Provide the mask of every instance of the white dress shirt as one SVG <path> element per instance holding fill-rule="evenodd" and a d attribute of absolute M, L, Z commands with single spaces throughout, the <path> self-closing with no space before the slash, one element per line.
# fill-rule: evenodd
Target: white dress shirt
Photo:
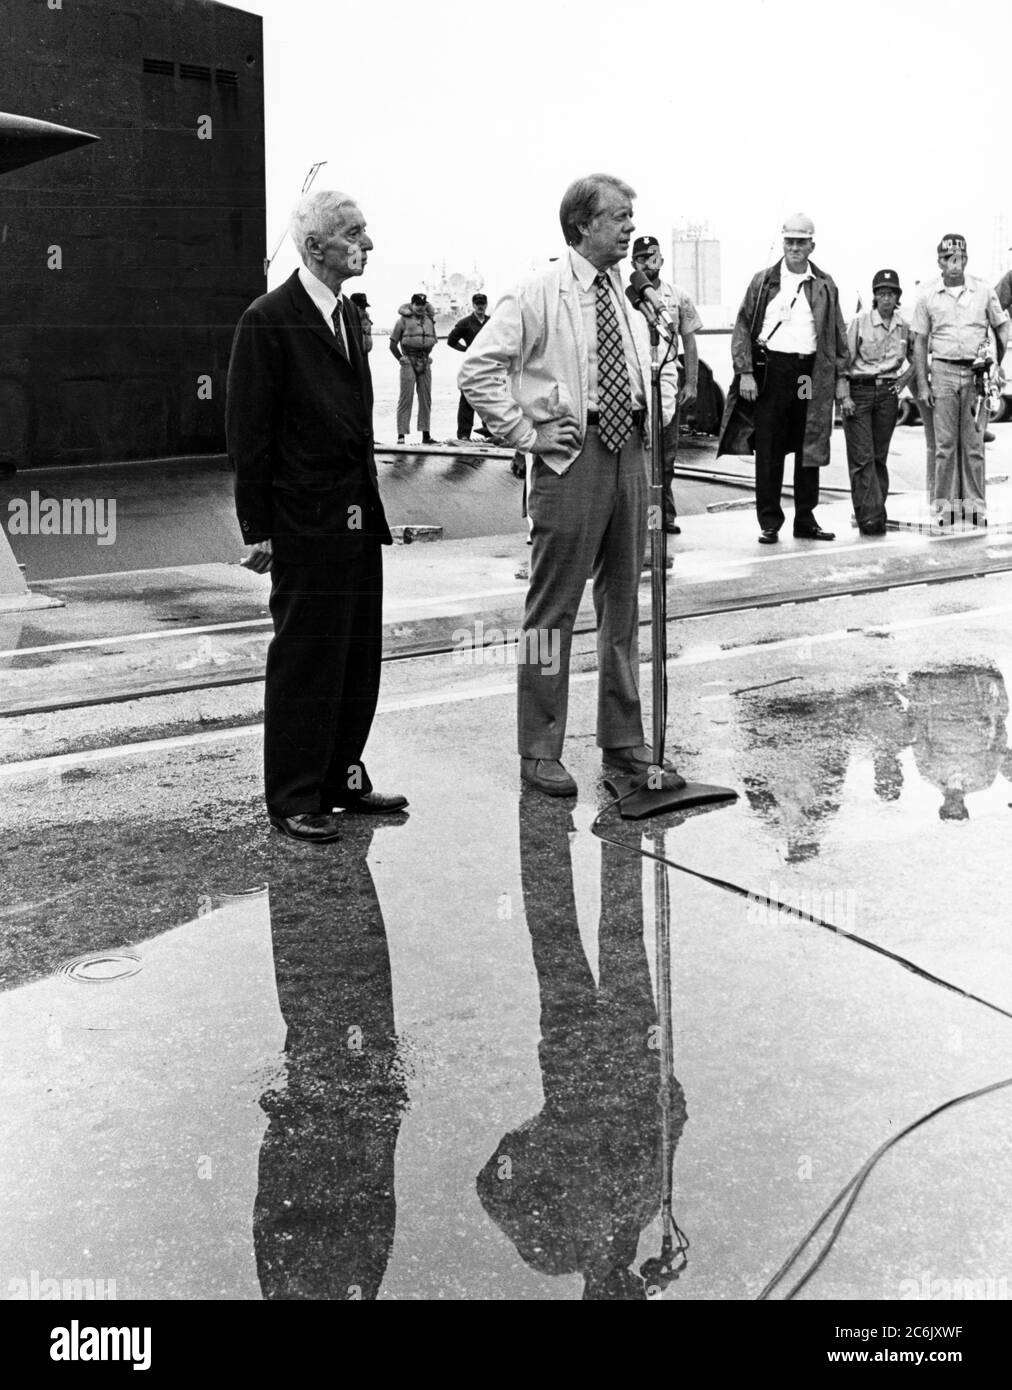
<path fill-rule="evenodd" d="M 588 409 L 596 412 L 598 408 L 597 391 L 597 288 L 595 282 L 599 272 L 595 266 L 570 246 L 571 267 L 579 286 L 579 295 L 588 354 Z M 624 299 L 617 270 L 613 267 L 605 271 L 621 333 L 625 358 L 630 382 L 633 410 L 645 409 L 646 401 L 643 378 L 626 315 L 628 301 Z"/>
<path fill-rule="evenodd" d="M 761 330 L 761 338 L 766 342 L 777 329 L 768 347 L 771 352 L 783 352 L 809 355 L 816 352 L 816 334 L 813 313 L 803 286 L 805 280 L 815 280 L 810 268 L 801 274 L 791 272 L 783 259 L 780 268 L 781 291 L 769 301 Z"/>
<path fill-rule="evenodd" d="M 334 294 L 332 290 L 303 264 L 297 269 L 300 282 L 316 306 L 331 333 L 339 337 L 340 345 L 347 358 L 349 354 L 343 323 L 343 310 L 337 321 L 340 326 L 339 332 L 333 316 L 336 308 L 341 304 L 341 297 Z"/>

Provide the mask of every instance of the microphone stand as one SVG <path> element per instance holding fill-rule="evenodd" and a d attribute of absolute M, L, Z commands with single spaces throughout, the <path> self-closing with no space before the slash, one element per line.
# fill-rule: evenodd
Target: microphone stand
<path fill-rule="evenodd" d="M 658 1022 L 660 1061 L 659 1101 L 661 1138 L 661 1248 L 657 1255 L 649 1258 L 641 1265 L 640 1273 L 649 1288 L 661 1292 L 686 1269 L 690 1241 L 678 1225 L 673 1212 L 673 1167 L 675 1151 L 685 1122 L 684 1098 L 674 1073 L 672 1015 L 670 918 L 670 902 L 666 865 L 655 859 L 653 864 L 654 876 L 656 1008 Z M 651 837 L 655 854 L 663 854 L 663 832 L 652 826 Z M 676 1090 L 681 1101 L 676 1134 L 674 1107 Z"/>
<path fill-rule="evenodd" d="M 652 695 L 652 770 L 646 774 L 608 774 L 603 782 L 619 800 L 620 815 L 625 819 L 642 819 L 694 806 L 736 800 L 738 793 L 729 788 L 691 781 L 678 790 L 665 789 L 663 769 L 667 708 L 666 636 L 666 592 L 667 538 L 664 526 L 664 494 L 661 388 L 662 355 L 660 350 L 662 326 L 666 349 L 673 347 L 671 328 L 662 324 L 650 303 L 632 286 L 626 295 L 648 320 L 651 347 L 650 414 L 650 446 L 651 462 L 648 516 L 651 546 Z"/>

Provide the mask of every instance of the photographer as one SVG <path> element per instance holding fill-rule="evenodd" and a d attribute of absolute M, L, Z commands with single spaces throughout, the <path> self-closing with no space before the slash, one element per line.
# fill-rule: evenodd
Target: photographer
<path fill-rule="evenodd" d="M 918 400 L 932 412 L 935 436 L 935 462 L 930 501 L 935 524 L 942 528 L 966 520 L 972 525 L 986 525 L 984 435 L 987 413 L 975 410 L 979 386 L 988 367 L 988 326 L 995 330 L 997 364 L 1001 363 L 1007 345 L 1008 318 L 993 290 L 984 281 L 964 274 L 968 258 L 965 237 L 950 233 L 942 238 L 936 249 L 941 276 L 923 286 L 913 316 Z M 927 361 L 929 351 L 932 359 L 929 385 Z"/>

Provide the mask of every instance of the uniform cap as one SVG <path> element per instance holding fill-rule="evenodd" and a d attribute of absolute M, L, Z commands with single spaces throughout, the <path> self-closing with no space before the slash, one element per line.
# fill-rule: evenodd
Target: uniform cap
<path fill-rule="evenodd" d="M 632 254 L 633 258 L 642 255 L 647 255 L 655 249 L 659 249 L 659 243 L 657 238 L 653 236 L 641 236 L 635 239 L 632 250 Z"/>
<path fill-rule="evenodd" d="M 783 237 L 802 237 L 814 240 L 815 228 L 813 220 L 805 214 L 799 212 L 788 216 L 783 224 L 782 233 Z"/>
<path fill-rule="evenodd" d="M 936 250 L 938 255 L 947 255 L 953 252 L 961 252 L 965 254 L 967 249 L 966 241 L 964 237 L 958 234 L 945 234 L 941 239 Z"/>
<path fill-rule="evenodd" d="M 873 279 L 872 286 L 873 292 L 881 288 L 889 288 L 895 290 L 898 296 L 902 292 L 897 272 L 891 269 L 884 269 L 877 272 Z"/>

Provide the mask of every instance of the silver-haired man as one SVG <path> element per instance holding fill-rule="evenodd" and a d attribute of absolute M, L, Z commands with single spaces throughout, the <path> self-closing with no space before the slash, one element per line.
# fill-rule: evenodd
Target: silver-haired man
<path fill-rule="evenodd" d="M 319 845 L 339 838 L 338 810 L 374 814 L 403 809 L 406 798 L 375 793 L 362 760 L 377 701 L 381 662 L 382 544 L 392 543 L 378 489 L 373 451 L 371 378 L 357 310 L 340 292 L 345 280 L 363 273 L 372 244 L 359 206 L 345 194 L 324 190 L 306 195 L 294 212 L 290 229 L 303 263 L 284 284 L 254 301 L 238 321 L 229 368 L 226 414 L 227 447 L 234 470 L 237 514 L 252 569 L 272 571 L 270 607 L 276 633 L 266 656 L 264 737 L 266 801 L 271 824 L 285 835 Z"/>

